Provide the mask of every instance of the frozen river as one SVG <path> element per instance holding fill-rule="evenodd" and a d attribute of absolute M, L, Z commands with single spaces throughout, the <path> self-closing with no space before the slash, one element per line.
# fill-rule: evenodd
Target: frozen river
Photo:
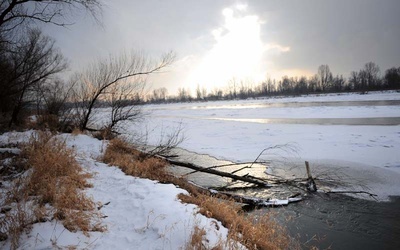
<path fill-rule="evenodd" d="M 200 153 L 206 153 L 224 159 L 240 161 L 252 160 L 265 148 L 276 145 L 291 143 L 297 147 L 298 155 L 307 160 L 332 159 L 354 162 L 383 167 L 400 168 L 400 158 L 396 152 L 400 152 L 400 94 L 395 92 L 364 95 L 351 94 L 341 95 L 331 95 L 285 98 L 276 98 L 257 100 L 192 103 L 157 105 L 150 105 L 145 107 L 145 111 L 149 112 L 147 128 L 155 132 L 153 136 L 157 137 L 160 130 L 168 131 L 181 126 L 184 130 L 186 138 L 181 147 Z"/>
<path fill-rule="evenodd" d="M 187 103 L 145 106 L 144 110 L 148 115 L 145 123 L 135 129 L 136 133 L 148 133 L 148 142 L 155 144 L 164 136 L 181 128 L 186 138 L 180 146 L 185 149 L 200 154 L 206 154 L 220 159 L 239 162 L 253 161 L 264 149 L 269 148 L 261 156 L 261 160 L 272 160 L 267 172 L 287 177 L 305 177 L 304 160 L 310 161 L 313 176 L 333 176 L 353 186 L 337 186 L 332 190 L 364 190 L 377 194 L 380 201 L 394 201 L 380 203 L 349 198 L 326 198 L 318 196 L 311 200 L 298 203 L 279 211 L 292 236 L 298 235 L 301 242 L 309 242 L 308 246 L 315 244 L 321 248 L 346 249 L 375 249 L 379 248 L 398 249 L 400 242 L 398 238 L 399 229 L 400 163 L 400 92 L 381 92 L 366 94 L 319 95 L 251 100 Z M 219 181 L 212 178 L 194 177 L 201 185 L 212 186 Z M 263 192 L 257 191 L 248 195 L 263 195 Z M 277 150 L 272 148 L 277 145 L 285 145 Z M 254 169 L 258 173 L 263 175 L 263 170 Z"/>
<path fill-rule="evenodd" d="M 314 171 L 320 171 L 340 169 L 348 174 L 369 181 L 379 170 L 380 176 L 370 187 L 384 200 L 390 195 L 400 195 L 400 185 L 397 181 L 400 177 L 400 92 L 380 92 L 363 95 L 355 93 L 351 94 L 311 95 L 307 96 L 245 100 L 148 105 L 144 106 L 144 111 L 147 115 L 146 121 L 139 126 L 132 126 L 126 133 L 148 133 L 148 143 L 156 144 L 164 134 L 164 136 L 180 128 L 186 137 L 180 147 L 197 153 L 210 155 L 220 159 L 242 162 L 253 161 L 264 149 L 285 144 L 283 148 L 265 151 L 261 157 L 266 160 L 275 159 L 289 161 L 279 165 L 289 168 L 294 164 L 304 164 L 305 160 L 309 161 Z"/>

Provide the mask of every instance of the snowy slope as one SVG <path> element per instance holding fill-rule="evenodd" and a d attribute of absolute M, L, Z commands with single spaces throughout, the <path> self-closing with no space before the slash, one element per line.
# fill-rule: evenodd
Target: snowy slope
<path fill-rule="evenodd" d="M 206 230 L 208 242 L 204 242 L 211 247 L 215 245 L 221 240 L 226 240 L 228 230 L 222 226 L 220 222 L 205 217 L 197 213 L 197 207 L 193 205 L 183 204 L 177 199 L 177 194 L 187 192 L 170 184 L 160 184 L 154 181 L 128 176 L 121 172 L 118 168 L 101 163 L 96 160 L 105 148 L 105 143 L 84 135 L 63 135 L 58 136 L 66 141 L 68 146 L 73 147 L 77 152 L 77 158 L 86 171 L 95 174 L 91 180 L 94 188 L 87 189 L 86 193 L 99 203 L 104 205 L 100 211 L 105 217 L 101 223 L 108 228 L 105 233 L 91 232 L 88 237 L 79 232 L 72 233 L 65 229 L 62 224 L 54 221 L 34 224 L 31 232 L 24 234 L 20 242 L 20 249 L 52 249 L 56 247 L 65 248 L 69 246 L 81 249 L 184 249 L 185 244 L 189 241 L 192 231 L 195 225 Z M 22 142 L 30 137 L 33 131 L 22 133 L 7 133 L 0 136 L 0 144 L 16 141 Z M 7 242 L 2 247 L 6 250 L 11 243 Z"/>

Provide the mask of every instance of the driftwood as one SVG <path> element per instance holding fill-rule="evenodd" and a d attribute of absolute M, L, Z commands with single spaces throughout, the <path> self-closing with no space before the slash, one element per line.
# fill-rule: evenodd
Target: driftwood
<path fill-rule="evenodd" d="M 307 176 L 306 178 L 286 179 L 278 176 L 270 175 L 275 178 L 261 178 L 247 174 L 242 176 L 235 174 L 241 170 L 251 167 L 254 163 L 252 161 L 250 166 L 245 166 L 230 173 L 214 169 L 216 168 L 226 166 L 241 165 L 246 163 L 235 163 L 209 167 L 204 167 L 191 163 L 174 160 L 168 157 L 158 156 L 170 164 L 194 170 L 194 171 L 187 174 L 191 174 L 197 172 L 201 172 L 229 178 L 234 180 L 252 184 L 251 188 L 257 187 L 262 188 L 269 188 L 275 185 L 286 185 L 298 188 L 304 191 L 312 192 L 312 193 L 317 191 L 317 186 L 315 182 L 318 178 L 313 178 L 310 167 L 309 162 L 305 161 Z M 262 199 L 251 197 L 247 197 L 223 191 L 224 190 L 228 191 L 230 189 L 226 187 L 218 188 L 216 190 L 204 188 L 192 183 L 196 187 L 206 194 L 214 196 L 223 199 L 231 199 L 237 202 L 249 205 L 252 207 L 286 205 L 291 202 L 296 202 L 302 200 L 300 193 L 294 195 L 282 200 L 276 199 Z M 327 194 L 332 193 L 339 193 L 343 194 L 347 193 L 362 194 L 367 194 L 373 197 L 377 195 L 364 191 L 328 191 Z M 231 189 L 233 190 L 242 189 L 247 187 L 238 187 Z"/>
<path fill-rule="evenodd" d="M 225 199 L 231 199 L 239 203 L 242 203 L 254 208 L 255 207 L 277 206 L 288 205 L 289 203 L 301 201 L 302 199 L 299 193 L 295 194 L 291 196 L 286 199 L 264 199 L 252 197 L 248 197 L 227 192 L 219 191 L 212 189 L 208 189 L 192 183 L 190 184 L 207 195 L 212 195 L 218 198 Z M 163 158 L 170 164 L 191 169 L 195 170 L 195 171 L 207 173 L 230 178 L 234 180 L 246 182 L 257 186 L 258 187 L 268 188 L 271 187 L 266 180 L 256 177 L 249 175 L 241 176 L 230 173 L 225 172 L 216 170 L 212 168 L 204 168 L 199 166 L 192 163 L 177 161 L 166 158 Z"/>
<path fill-rule="evenodd" d="M 254 207 L 260 207 L 273 206 L 286 205 L 290 203 L 301 201 L 303 199 L 300 197 L 295 197 L 291 196 L 286 199 L 265 199 L 250 197 L 246 197 L 229 193 L 221 192 L 220 193 L 220 194 L 224 195 L 238 202 L 253 206 Z"/>
<path fill-rule="evenodd" d="M 278 206 L 287 205 L 290 203 L 297 202 L 302 200 L 300 192 L 291 196 L 286 199 L 266 199 L 250 197 L 243 196 L 226 192 L 217 191 L 212 189 L 208 189 L 190 182 L 189 184 L 196 189 L 202 193 L 210 196 L 214 196 L 221 199 L 228 199 L 233 200 L 236 202 L 245 204 L 253 208 L 259 207 Z"/>
<path fill-rule="evenodd" d="M 208 168 L 204 168 L 194 164 L 185 162 L 177 161 L 169 159 L 164 159 L 168 162 L 173 165 L 179 166 L 195 170 L 201 172 L 217 175 L 222 177 L 226 177 L 230 178 L 234 180 L 241 181 L 257 185 L 258 186 L 269 188 L 270 186 L 267 182 L 255 177 L 249 175 L 241 176 L 213 169 Z"/>

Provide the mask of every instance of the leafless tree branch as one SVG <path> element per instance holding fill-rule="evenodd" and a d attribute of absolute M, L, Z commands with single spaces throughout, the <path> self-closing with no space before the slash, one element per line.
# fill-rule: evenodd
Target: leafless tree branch
<path fill-rule="evenodd" d="M 105 101 L 110 94 L 114 92 L 114 107 L 112 114 L 115 120 L 120 120 L 123 116 L 130 119 L 130 114 L 120 112 L 123 110 L 125 111 L 129 110 L 125 107 L 121 109 L 122 100 L 117 101 L 124 96 L 119 90 L 125 87 L 132 89 L 135 88 L 143 82 L 144 77 L 161 71 L 168 66 L 174 61 L 174 54 L 171 52 L 162 56 L 159 62 L 155 63 L 140 53 L 132 53 L 129 57 L 125 54 L 115 57 L 110 56 L 109 60 L 102 60 L 93 64 L 85 71 L 75 76 L 76 86 L 74 93 L 75 98 L 73 101 L 77 104 L 76 109 L 78 120 L 78 125 L 81 130 L 91 130 L 95 129 L 90 125 L 95 106 L 101 100 Z M 119 119 L 115 119 L 118 115 Z"/>

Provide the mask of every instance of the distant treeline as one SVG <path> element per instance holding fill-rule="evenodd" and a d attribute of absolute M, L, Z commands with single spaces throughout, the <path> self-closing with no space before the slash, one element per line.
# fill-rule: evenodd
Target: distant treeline
<path fill-rule="evenodd" d="M 382 77 L 379 66 L 373 62 L 368 62 L 363 68 L 358 71 L 352 71 L 347 79 L 341 75 L 334 76 L 328 65 L 323 65 L 319 66 L 317 74 L 311 77 L 292 77 L 284 76 L 281 80 L 269 79 L 257 85 L 247 81 L 239 81 L 232 79 L 225 88 L 217 88 L 208 93 L 206 89 L 198 85 L 193 96 L 189 89 L 179 88 L 177 96 L 168 96 L 168 92 L 166 88 L 155 89 L 152 93 L 147 96 L 147 102 L 154 103 L 177 102 L 208 100 L 224 100 L 253 98 L 266 96 L 287 95 L 296 95 L 318 93 L 349 92 L 357 91 L 364 92 L 379 90 L 391 90 L 400 89 L 400 68 L 393 67 L 386 70 Z"/>

